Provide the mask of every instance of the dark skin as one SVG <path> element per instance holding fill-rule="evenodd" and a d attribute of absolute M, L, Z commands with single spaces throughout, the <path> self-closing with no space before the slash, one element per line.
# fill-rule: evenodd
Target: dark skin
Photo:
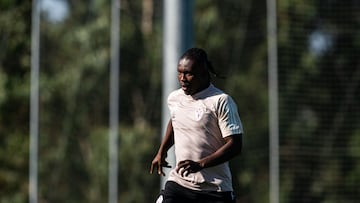
<path fill-rule="evenodd" d="M 212 154 L 201 159 L 196 161 L 194 160 L 180 160 L 175 170 L 183 176 L 186 176 L 191 173 L 195 173 L 205 168 L 211 167 L 228 161 L 236 156 L 240 154 L 242 147 L 242 134 L 236 134 L 224 138 L 224 142 L 225 144 Z M 178 68 L 178 79 L 183 90 L 185 94 L 192 95 L 205 89 L 210 85 L 210 77 L 207 70 L 203 67 L 196 66 L 192 60 L 185 58 L 179 61 Z M 157 173 L 164 176 L 163 167 L 170 167 L 166 161 L 167 152 L 174 144 L 174 133 L 172 125 L 171 120 L 169 120 L 165 134 L 164 138 L 160 146 L 158 151 L 151 164 L 150 173 L 152 174 L 156 167 L 157 169 Z"/>

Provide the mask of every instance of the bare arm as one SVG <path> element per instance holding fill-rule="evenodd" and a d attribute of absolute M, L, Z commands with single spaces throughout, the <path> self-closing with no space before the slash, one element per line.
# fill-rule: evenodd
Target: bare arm
<path fill-rule="evenodd" d="M 151 164 L 150 173 L 152 174 L 155 168 L 157 167 L 157 171 L 159 175 L 165 175 L 162 169 L 162 167 L 169 167 L 169 166 L 165 159 L 167 155 L 167 151 L 173 146 L 174 142 L 174 135 L 173 128 L 171 120 L 169 120 L 165 134 L 165 135 L 160 146 L 158 151 L 153 160 Z"/>
<path fill-rule="evenodd" d="M 196 162 L 192 160 L 184 160 L 180 161 L 178 165 L 176 170 L 183 176 L 185 175 L 186 176 L 190 173 L 194 173 L 199 171 L 205 168 L 211 167 L 225 162 L 228 161 L 241 153 L 242 145 L 242 135 L 240 134 L 235 134 L 237 135 L 232 135 L 224 138 L 225 140 L 225 144 L 215 152 L 212 154 Z M 182 170 L 180 172 L 180 169 L 184 169 Z"/>

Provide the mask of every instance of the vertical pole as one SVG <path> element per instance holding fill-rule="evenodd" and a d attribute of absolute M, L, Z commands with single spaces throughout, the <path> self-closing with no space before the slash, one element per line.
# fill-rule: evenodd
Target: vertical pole
<path fill-rule="evenodd" d="M 268 71 L 269 93 L 269 113 L 270 143 L 270 160 L 270 189 L 269 193 L 270 203 L 279 203 L 279 126 L 278 97 L 278 88 L 277 49 L 277 31 L 276 8 L 276 0 L 267 0 L 267 18 L 268 40 Z"/>
<path fill-rule="evenodd" d="M 40 28 L 40 6 L 41 0 L 33 0 L 32 5 L 32 22 L 31 45 L 31 76 L 30 80 L 31 84 L 30 95 L 30 128 L 29 163 L 29 203 L 38 203 L 38 150 L 39 128 L 39 60 Z"/>
<path fill-rule="evenodd" d="M 110 76 L 110 84 L 109 123 L 110 127 L 109 134 L 109 174 L 108 178 L 109 190 L 109 203 L 116 203 L 118 199 L 118 137 L 119 109 L 119 62 L 120 60 L 119 55 L 120 45 L 119 41 L 120 31 L 120 0 L 112 0 L 111 9 L 111 53 Z"/>
<path fill-rule="evenodd" d="M 178 60 L 182 53 L 192 45 L 192 41 L 193 35 L 192 26 L 193 0 L 164 0 L 164 23 L 163 60 L 163 72 L 162 111 L 162 135 L 164 135 L 168 122 L 170 118 L 167 106 L 167 95 L 178 87 L 177 74 L 177 66 Z M 167 160 L 172 167 L 175 167 L 175 161 L 174 148 L 172 147 L 168 152 Z M 169 169 L 163 168 L 166 176 L 161 178 L 161 187 L 163 188 L 169 173 Z"/>

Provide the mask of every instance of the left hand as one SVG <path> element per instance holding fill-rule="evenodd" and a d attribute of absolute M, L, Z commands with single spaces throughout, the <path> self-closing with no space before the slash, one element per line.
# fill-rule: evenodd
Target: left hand
<path fill-rule="evenodd" d="M 195 173 L 201 170 L 202 168 L 202 167 L 199 162 L 197 162 L 190 160 L 184 160 L 179 162 L 177 168 L 176 167 L 176 171 L 178 174 L 180 170 L 180 176 L 187 176 L 191 173 Z"/>

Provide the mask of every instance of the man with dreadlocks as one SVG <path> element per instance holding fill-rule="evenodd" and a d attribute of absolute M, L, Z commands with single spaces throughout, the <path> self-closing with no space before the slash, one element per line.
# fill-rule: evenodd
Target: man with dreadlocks
<path fill-rule="evenodd" d="M 161 167 L 167 167 L 168 164 L 165 159 L 169 148 L 175 144 L 176 167 L 170 173 L 164 189 L 156 202 L 169 203 L 235 203 L 235 198 L 233 193 L 232 178 L 228 162 L 232 158 L 240 154 L 242 146 L 242 139 L 243 129 L 237 109 L 237 106 L 231 97 L 216 87 L 211 82 L 211 74 L 217 76 L 203 49 L 195 48 L 191 48 L 182 55 L 179 61 L 177 69 L 178 73 L 178 78 L 181 88 L 172 92 L 168 97 L 168 105 L 171 115 L 164 138 L 154 159 L 151 164 L 150 173 L 157 169 L 158 175 L 165 175 Z"/>

